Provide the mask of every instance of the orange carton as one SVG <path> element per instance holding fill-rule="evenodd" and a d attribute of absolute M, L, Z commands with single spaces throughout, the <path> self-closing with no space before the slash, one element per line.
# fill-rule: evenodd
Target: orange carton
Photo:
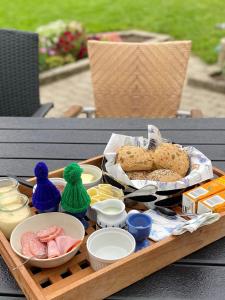
<path fill-rule="evenodd" d="M 198 206 L 197 213 L 200 214 L 207 212 L 220 212 L 225 211 L 225 191 L 222 191 L 222 192 L 212 195 L 209 197 L 203 199 L 198 202 Z"/>
<path fill-rule="evenodd" d="M 183 192 L 182 203 L 182 211 L 185 213 L 197 213 L 197 205 L 199 200 L 204 199 L 210 196 L 218 193 L 224 190 L 225 190 L 225 176 L 223 176 L 212 180 L 208 182 L 190 190 L 184 193 Z"/>

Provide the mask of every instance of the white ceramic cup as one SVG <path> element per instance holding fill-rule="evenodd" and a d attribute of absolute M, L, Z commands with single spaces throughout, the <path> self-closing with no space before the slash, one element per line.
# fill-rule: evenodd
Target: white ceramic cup
<path fill-rule="evenodd" d="M 134 237 L 128 232 L 122 229 L 109 227 L 110 228 L 105 228 L 98 230 L 91 234 L 87 240 L 87 248 L 89 256 L 89 260 L 92 268 L 96 271 L 109 265 L 133 253 L 135 249 L 136 243 Z"/>

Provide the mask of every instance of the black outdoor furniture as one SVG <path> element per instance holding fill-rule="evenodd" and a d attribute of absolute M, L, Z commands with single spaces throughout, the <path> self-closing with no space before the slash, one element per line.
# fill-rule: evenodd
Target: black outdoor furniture
<path fill-rule="evenodd" d="M 46 115 L 49 110 L 53 107 L 53 103 L 41 104 L 39 96 L 39 80 L 38 57 L 38 35 L 34 33 L 12 30 L 1 29 L 0 32 L 0 116 L 25 116 L 42 117 Z"/>

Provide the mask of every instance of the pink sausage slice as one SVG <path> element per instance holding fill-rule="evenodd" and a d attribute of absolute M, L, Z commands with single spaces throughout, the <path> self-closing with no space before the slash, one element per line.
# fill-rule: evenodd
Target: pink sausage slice
<path fill-rule="evenodd" d="M 47 258 L 47 246 L 43 243 L 40 242 L 37 237 L 35 239 L 31 239 L 29 242 L 30 250 L 33 256 L 39 259 L 42 259 Z"/>
<path fill-rule="evenodd" d="M 21 239 L 21 244 L 23 248 L 24 244 L 26 244 L 29 240 L 33 239 L 37 238 L 36 237 L 35 233 L 31 232 L 26 232 L 22 234 Z"/>
<path fill-rule="evenodd" d="M 50 240 L 47 244 L 48 258 L 52 258 L 60 256 L 60 252 L 55 241 L 56 240 Z"/>
<path fill-rule="evenodd" d="M 22 249 L 21 251 L 23 255 L 28 257 L 32 257 L 33 255 L 30 250 L 30 242 L 29 244 L 30 240 L 37 238 L 36 237 L 36 235 L 32 232 L 26 232 L 22 235 L 21 239 L 21 243 Z"/>
<path fill-rule="evenodd" d="M 61 255 L 62 255 L 70 251 L 74 248 L 80 243 L 81 243 L 81 240 L 76 240 L 69 236 L 61 235 L 63 236 L 57 236 L 55 240 Z"/>
<path fill-rule="evenodd" d="M 52 226 L 46 229 L 41 230 L 37 232 L 37 237 L 40 239 L 45 238 L 55 233 L 58 228 L 57 226 Z"/>
<path fill-rule="evenodd" d="M 56 237 L 64 234 L 64 232 L 63 228 L 59 227 L 57 227 L 57 230 L 52 234 L 43 238 L 38 239 L 43 243 L 47 243 L 51 240 L 54 240 Z"/>
<path fill-rule="evenodd" d="M 36 235 L 32 232 L 26 232 L 22 235 L 21 240 L 22 250 L 22 254 L 28 257 L 45 258 L 47 257 L 47 250 L 46 245 L 45 245 L 39 241 Z"/>

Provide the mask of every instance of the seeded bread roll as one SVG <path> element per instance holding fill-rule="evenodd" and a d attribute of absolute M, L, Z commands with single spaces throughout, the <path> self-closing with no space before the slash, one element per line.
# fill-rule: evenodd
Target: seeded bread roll
<path fill-rule="evenodd" d="M 167 169 L 159 169 L 154 171 L 149 174 L 148 175 L 147 179 L 150 180 L 166 182 L 173 182 L 181 179 L 182 177 L 177 173 L 171 170 Z"/>
<path fill-rule="evenodd" d="M 153 155 L 153 151 L 149 150 L 146 150 L 142 148 L 133 146 L 123 146 L 118 150 L 117 155 L 117 163 L 119 163 L 124 171 L 131 171 L 148 170 L 146 171 L 152 170 L 154 159 Z"/>
<path fill-rule="evenodd" d="M 148 171 L 135 171 L 127 172 L 127 174 L 130 180 L 151 180 L 156 181 L 171 182 L 176 181 L 182 178 L 179 174 L 171 170 L 167 169 L 159 169 L 152 172 Z"/>
<path fill-rule="evenodd" d="M 189 168 L 189 159 L 188 155 L 185 150 L 174 144 L 167 143 L 163 143 L 157 147 L 154 154 L 154 163 L 157 169 L 168 169 L 173 171 L 177 173 L 181 176 L 183 177 L 186 175 Z"/>
<path fill-rule="evenodd" d="M 130 180 L 146 180 L 151 173 L 151 171 L 131 171 L 126 173 Z"/>

